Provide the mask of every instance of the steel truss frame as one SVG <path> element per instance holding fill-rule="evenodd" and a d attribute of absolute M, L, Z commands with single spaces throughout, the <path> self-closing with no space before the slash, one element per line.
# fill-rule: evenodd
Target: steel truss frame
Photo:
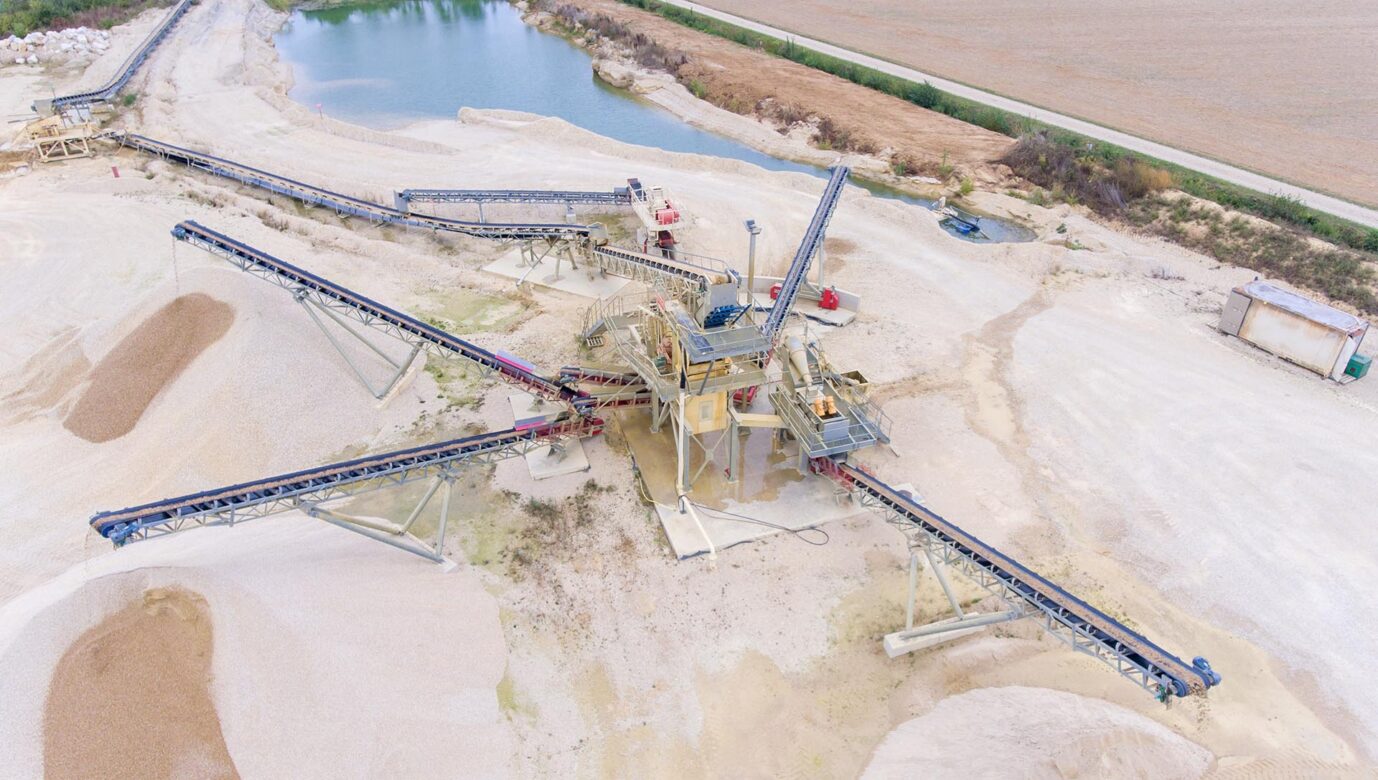
<path fill-rule="evenodd" d="M 96 90 L 57 97 L 51 100 L 51 104 L 55 110 L 80 109 L 86 108 L 95 103 L 108 101 L 126 85 L 150 54 L 167 36 L 173 26 L 190 7 L 195 0 L 181 0 L 139 46 L 136 50 L 127 57 L 111 80 Z"/>
<path fill-rule="evenodd" d="M 305 285 L 300 281 L 236 249 L 206 238 L 182 226 L 192 223 L 182 223 L 174 231 L 174 236 L 222 258 L 249 274 L 289 291 L 299 303 L 308 304 L 328 314 L 339 324 L 347 328 L 346 321 L 351 321 L 400 341 L 412 348 L 412 356 L 400 365 L 387 355 L 382 356 L 399 370 L 380 395 L 336 342 L 335 345 L 365 385 L 377 398 L 385 396 L 405 372 L 404 368 L 420 349 L 444 358 L 461 358 L 478 367 L 481 377 L 486 378 L 498 372 L 497 367 L 431 338 L 427 338 L 400 324 L 319 289 Z M 571 399 L 553 397 L 551 393 L 564 392 L 559 384 L 543 378 L 525 378 L 504 370 L 502 378 L 537 395 L 562 402 L 571 402 Z M 364 340 L 365 344 L 381 355 L 376 346 Z M 573 401 L 576 407 L 587 403 L 581 399 Z M 361 336 L 350 329 L 356 339 Z M 322 327 L 327 336 L 336 340 Z M 461 339 L 449 338 L 462 343 Z"/>
<path fill-rule="evenodd" d="M 561 440 L 591 432 L 594 423 L 576 420 L 549 427 L 547 431 L 529 435 L 514 431 L 508 436 L 489 434 L 501 437 L 493 444 L 479 443 L 478 449 L 471 449 L 470 440 L 456 440 L 451 452 L 426 460 L 405 457 L 406 451 L 375 456 L 383 463 L 349 470 L 340 475 L 313 477 L 308 473 L 283 485 L 266 484 L 291 478 L 272 478 L 251 484 L 245 491 L 224 499 L 212 499 L 197 503 L 192 496 L 186 505 L 191 509 L 146 524 L 137 519 L 122 529 L 111 530 L 109 538 L 118 546 L 174 533 L 191 527 L 232 526 L 249 520 L 298 509 L 310 510 L 330 501 L 388 487 L 400 486 L 423 479 L 453 479 L 456 467 L 490 465 L 512 457 L 521 456 Z M 326 472 L 336 467 L 328 464 L 315 471 Z M 397 460 L 387 461 L 393 455 L 400 456 Z M 255 484 L 267 485 L 256 489 Z"/>
<path fill-rule="evenodd" d="M 714 269 L 697 270 L 684 267 L 685 264 L 662 260 L 651 255 L 609 246 L 598 246 L 591 249 L 592 259 L 603 273 L 630 279 L 663 291 L 668 296 L 678 298 L 688 295 L 700 295 L 709 287 L 712 275 L 719 272 Z M 723 276 L 729 276 L 728 272 L 722 271 Z"/>
<path fill-rule="evenodd" d="M 406 189 L 396 193 L 397 199 L 402 202 L 467 203 L 591 204 L 604 205 L 631 205 L 631 198 L 629 192 L 607 191 L 575 191 L 500 189 L 496 190 L 465 189 Z"/>
<path fill-rule="evenodd" d="M 976 584 L 1014 609 L 1020 609 L 1029 617 L 1036 620 L 1045 631 L 1075 650 L 1102 661 L 1117 673 L 1165 702 L 1172 694 L 1173 686 L 1167 677 L 1153 665 L 1131 661 L 1124 653 L 1135 651 L 1125 646 L 1109 646 L 1069 620 L 1067 609 L 1037 597 L 1031 597 L 1014 588 L 1009 581 L 1000 577 L 986 565 L 959 551 L 953 543 L 945 541 L 918 526 L 910 516 L 864 490 L 858 490 L 856 494 L 862 506 L 882 513 L 885 520 L 906 535 L 911 546 L 923 548 L 930 559 L 959 571 Z"/>
<path fill-rule="evenodd" d="M 587 241 L 591 226 L 560 223 L 489 223 L 464 221 L 402 211 L 395 208 L 328 190 L 229 160 L 177 146 L 133 133 L 123 133 L 118 138 L 122 145 L 162 158 L 182 163 L 189 167 L 300 201 L 310 206 L 320 206 L 331 210 L 341 217 L 353 216 L 367 220 L 372 224 L 393 224 L 409 227 L 456 233 L 494 240 L 519 240 L 558 237 Z"/>

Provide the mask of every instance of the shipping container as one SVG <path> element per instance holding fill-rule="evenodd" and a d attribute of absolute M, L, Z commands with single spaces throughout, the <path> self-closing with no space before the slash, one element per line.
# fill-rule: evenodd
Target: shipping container
<path fill-rule="evenodd" d="M 1352 356 L 1356 353 L 1368 330 L 1368 323 L 1358 317 L 1261 281 L 1255 281 L 1233 289 L 1223 310 L 1219 330 L 1310 370 L 1338 381 L 1343 376 Z"/>

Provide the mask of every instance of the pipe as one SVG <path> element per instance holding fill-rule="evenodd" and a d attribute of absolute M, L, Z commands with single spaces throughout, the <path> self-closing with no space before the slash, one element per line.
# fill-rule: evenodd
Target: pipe
<path fill-rule="evenodd" d="M 977 615 L 958 619 L 954 621 L 935 623 L 897 633 L 896 638 L 902 640 L 907 640 L 965 629 L 974 628 L 1010 621 L 1024 617 L 1025 613 L 1017 608 L 987 615 Z"/>

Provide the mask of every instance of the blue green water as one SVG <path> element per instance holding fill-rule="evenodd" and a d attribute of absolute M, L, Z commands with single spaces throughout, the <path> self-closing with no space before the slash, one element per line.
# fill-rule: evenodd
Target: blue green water
<path fill-rule="evenodd" d="M 589 54 L 561 37 L 544 33 L 524 23 L 513 6 L 492 0 L 406 0 L 399 2 L 372 3 L 296 13 L 275 41 L 281 54 L 294 68 L 297 82 L 290 97 L 346 121 L 385 129 L 422 119 L 453 118 L 459 107 L 512 109 L 561 118 L 598 134 L 635 144 L 738 159 L 769 169 L 816 173 L 816 168 L 771 157 L 738 142 L 691 127 L 667 111 L 608 86 L 593 75 Z"/>
<path fill-rule="evenodd" d="M 624 90 L 610 87 L 593 75 L 590 54 L 563 38 L 540 31 L 524 23 L 514 7 L 500 0 L 392 0 L 296 12 L 275 39 L 281 57 L 294 68 L 292 99 L 337 118 L 378 129 L 391 129 L 422 119 L 453 118 L 460 107 L 515 110 L 558 117 L 600 135 L 643 146 L 736 159 L 774 171 L 794 171 L 827 178 L 823 169 L 770 156 L 736 141 L 694 128 L 669 112 Z M 925 206 L 932 203 L 880 185 L 853 179 L 874 194 Z M 1017 240 L 1007 224 L 987 218 L 982 224 L 989 240 Z"/>

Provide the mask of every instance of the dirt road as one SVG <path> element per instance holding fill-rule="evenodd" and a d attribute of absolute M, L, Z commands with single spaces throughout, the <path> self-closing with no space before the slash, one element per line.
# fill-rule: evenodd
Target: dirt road
<path fill-rule="evenodd" d="M 1265 0 L 1243 15 L 1224 0 L 1116 3 L 1074 0 L 1050 7 L 1030 0 L 998 0 L 975 8 L 958 0 L 762 2 L 754 0 L 712 0 L 710 8 L 680 0 L 667 0 L 765 33 L 781 37 L 791 34 L 803 45 L 1023 114 L 1261 191 L 1294 195 L 1313 207 L 1369 226 L 1378 226 L 1378 212 L 1329 196 L 1325 192 L 1369 206 L 1378 205 L 1378 138 L 1371 130 L 1378 117 L 1378 103 L 1365 97 L 1378 94 L 1378 53 L 1370 34 L 1378 23 L 1378 6 L 1346 0 L 1300 3 L 1293 0 Z"/>

